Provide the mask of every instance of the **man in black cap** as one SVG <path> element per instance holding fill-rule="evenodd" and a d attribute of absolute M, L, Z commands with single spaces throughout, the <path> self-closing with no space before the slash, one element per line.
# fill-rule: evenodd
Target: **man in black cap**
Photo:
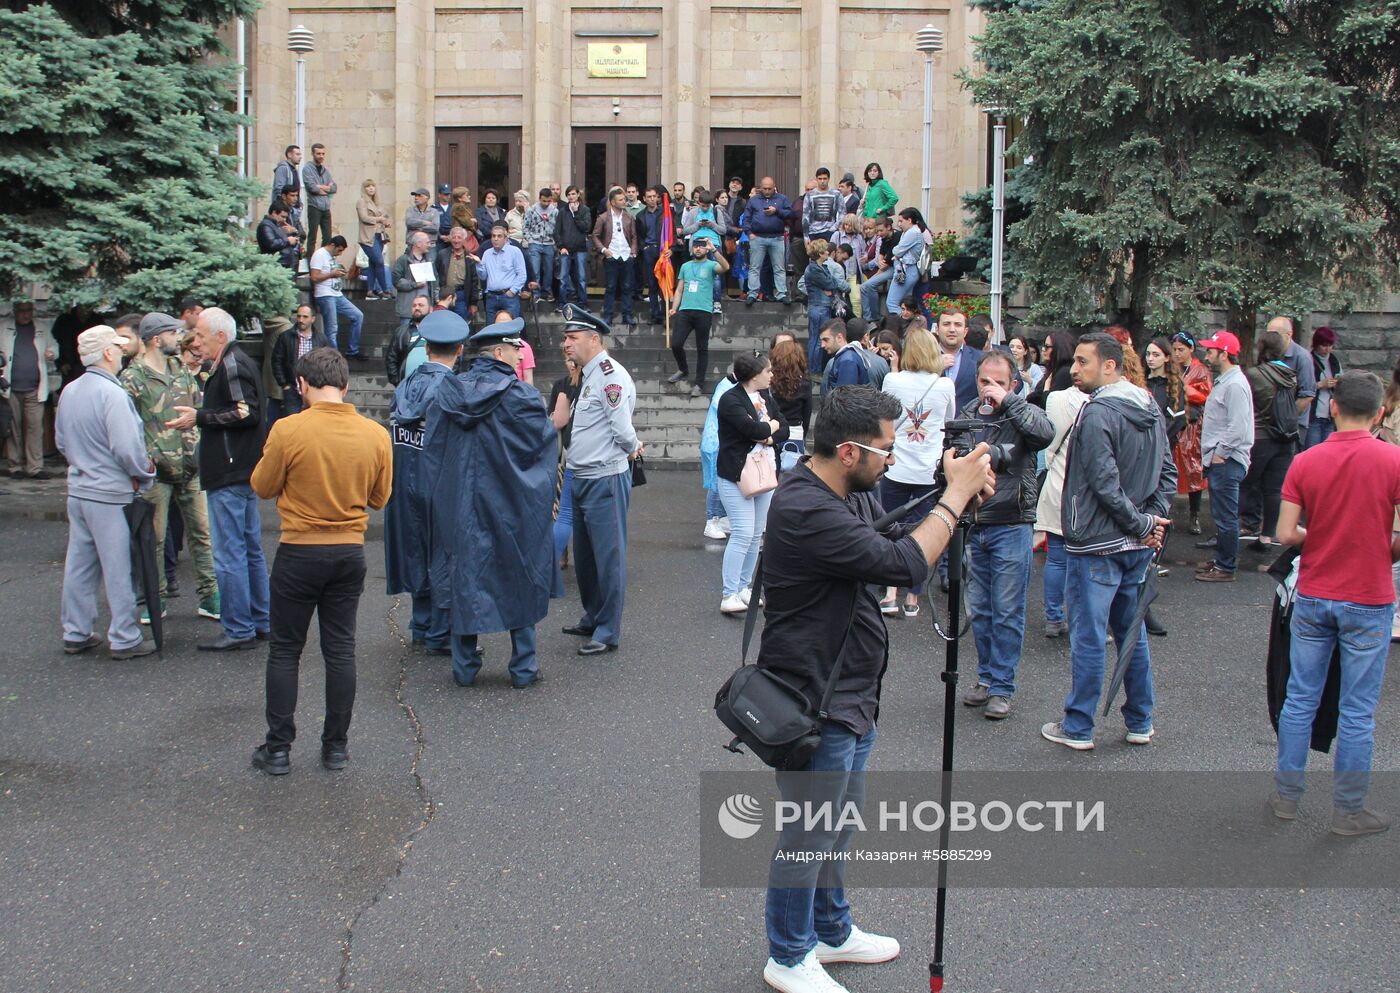
<path fill-rule="evenodd" d="M 450 217 L 451 203 L 451 185 L 443 182 L 437 189 L 437 201 L 432 205 L 439 218 L 440 226 L 442 218 L 446 217 Z"/>
<path fill-rule="evenodd" d="M 384 515 L 387 594 L 409 593 L 412 597 L 411 637 L 414 644 L 423 644 L 434 654 L 448 654 L 450 631 L 448 605 L 434 606 L 429 576 L 430 548 L 430 501 L 424 480 L 423 447 L 427 414 L 442 384 L 450 378 L 471 328 L 451 310 L 425 313 L 416 329 L 426 348 L 426 360 L 410 375 L 399 382 L 393 397 L 389 424 L 393 455 L 393 490 Z"/>
<path fill-rule="evenodd" d="M 441 216 L 438 210 L 429 203 L 429 190 L 425 187 L 420 187 L 412 191 L 413 203 L 406 209 L 405 218 L 406 231 L 405 240 L 407 244 L 416 232 L 421 232 L 429 236 L 430 244 L 435 243 L 439 233 Z"/>
<path fill-rule="evenodd" d="M 615 650 L 619 644 L 623 606 L 628 512 L 631 489 L 631 460 L 642 455 L 643 447 L 631 422 L 637 393 L 629 373 L 608 355 L 600 336 L 609 332 L 608 325 L 594 315 L 570 304 L 565 307 L 565 352 L 582 370 L 579 398 L 575 405 L 566 467 L 573 472 L 572 493 L 575 519 L 574 540 L 576 571 L 584 612 L 578 624 L 563 628 L 564 632 L 589 639 L 578 649 L 580 655 L 593 655 Z"/>
<path fill-rule="evenodd" d="M 423 457 L 425 491 L 431 508 L 433 533 L 450 537 L 433 548 L 430 571 L 434 608 L 448 608 L 452 637 L 453 679 L 460 687 L 474 685 L 482 663 L 478 635 L 508 630 L 513 644 L 509 670 L 511 686 L 521 690 L 542 680 L 536 655 L 536 624 L 546 615 L 555 580 L 552 534 L 552 514 L 558 463 L 558 435 L 535 388 L 517 378 L 524 320 L 516 318 L 484 328 L 469 339 L 476 354 L 461 376 L 443 376 L 428 411 Z"/>

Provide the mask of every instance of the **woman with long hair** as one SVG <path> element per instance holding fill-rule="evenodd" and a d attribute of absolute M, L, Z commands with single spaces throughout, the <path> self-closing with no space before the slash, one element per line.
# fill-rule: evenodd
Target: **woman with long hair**
<path fill-rule="evenodd" d="M 474 254 L 478 252 L 483 240 L 477 218 L 470 205 L 470 191 L 465 187 L 455 187 L 451 193 L 451 205 L 449 211 L 452 227 L 462 227 L 468 233 L 467 252 Z"/>
<path fill-rule="evenodd" d="M 1147 390 L 1146 374 L 1141 360 L 1135 350 L 1131 333 L 1124 325 L 1114 324 L 1105 328 L 1103 332 L 1110 335 L 1122 345 L 1124 350 L 1124 363 L 1122 371 L 1123 378 L 1142 389 Z"/>
<path fill-rule="evenodd" d="M 889 364 L 891 373 L 900 371 L 902 354 L 902 337 L 894 331 L 886 330 L 881 330 L 875 338 L 875 351 Z"/>
<path fill-rule="evenodd" d="M 1203 411 L 1212 388 L 1212 377 L 1205 365 L 1195 356 L 1196 338 L 1183 330 L 1172 335 L 1170 343 L 1173 362 L 1181 379 L 1186 408 L 1186 425 L 1178 436 L 1173 451 L 1178 471 L 1178 493 L 1188 495 L 1190 518 L 1189 532 L 1194 535 L 1202 534 L 1199 519 L 1203 492 L 1206 488 L 1201 445 Z"/>
<path fill-rule="evenodd" d="M 890 280 L 886 300 L 886 311 L 892 313 L 897 313 L 903 300 L 915 292 L 919 279 L 918 262 L 926 244 L 927 226 L 918 208 L 906 208 L 898 214 L 895 224 L 899 237 L 893 252 L 894 275 Z"/>
<path fill-rule="evenodd" d="M 1174 444 L 1185 425 L 1183 402 L 1183 391 L 1180 373 L 1171 359 L 1171 346 L 1165 337 L 1156 337 L 1145 347 L 1143 361 L 1147 376 L 1147 387 L 1161 411 L 1170 444 Z"/>
<path fill-rule="evenodd" d="M 867 165 L 864 174 L 868 187 L 863 200 L 862 213 L 864 217 L 870 218 L 892 215 L 899 200 L 898 196 L 885 178 L 881 166 L 876 162 L 872 162 Z"/>
<path fill-rule="evenodd" d="M 1071 371 L 1076 340 L 1068 331 L 1057 330 L 1049 333 L 1041 347 L 1041 358 L 1045 371 L 1039 383 L 1031 392 L 1028 401 L 1043 410 L 1047 409 L 1046 400 L 1048 394 L 1073 387 Z"/>
<path fill-rule="evenodd" d="M 775 343 L 769 354 L 772 370 L 772 380 L 770 389 L 789 428 L 788 439 L 782 443 L 779 452 L 779 472 L 791 470 L 805 452 L 805 434 L 810 424 L 812 401 L 812 384 L 804 351 L 790 336 Z"/>
<path fill-rule="evenodd" d="M 377 186 L 374 180 L 366 179 L 362 182 L 361 194 L 356 206 L 358 222 L 358 242 L 369 262 L 367 277 L 367 299 L 391 299 L 396 297 L 384 261 L 384 247 L 387 242 L 387 232 L 392 222 L 388 215 L 380 206 L 377 194 Z"/>
<path fill-rule="evenodd" d="M 953 382 L 944 375 L 945 362 L 942 350 L 933 335 L 925 330 L 911 330 L 904 339 L 899 368 L 885 376 L 881 389 L 900 401 L 902 412 L 894 427 L 894 463 L 880 481 L 880 498 L 886 512 L 895 509 L 927 489 L 943 453 L 944 424 L 955 415 L 956 398 Z M 907 591 L 902 609 L 904 616 L 911 618 L 918 614 L 922 585 Z M 905 517 L 910 526 L 924 519 L 934 506 L 932 494 Z M 900 610 L 895 589 L 888 589 L 881 605 L 882 613 L 893 614 Z"/>
<path fill-rule="evenodd" d="M 789 438 L 789 428 L 771 390 L 772 366 L 765 354 L 742 353 L 735 357 L 733 374 L 738 385 L 720 397 L 717 409 L 719 444 L 716 467 L 718 489 L 731 529 L 723 560 L 721 613 L 735 614 L 747 611 L 754 571 L 773 491 L 745 495 L 739 487 L 744 467 L 752 452 L 774 459 L 775 446 L 780 446 Z"/>
<path fill-rule="evenodd" d="M 1030 340 L 1023 335 L 1016 335 L 1009 340 L 1008 346 L 1018 368 L 1022 384 L 1019 393 L 1023 399 L 1029 396 L 1038 385 L 1045 374 L 1045 369 L 1036 363 L 1036 354 Z"/>
<path fill-rule="evenodd" d="M 571 492 L 573 471 L 565 468 L 565 457 L 570 441 L 570 428 L 573 405 L 578 397 L 581 379 L 581 368 L 564 352 L 566 373 L 553 384 L 549 402 L 550 417 L 560 436 L 560 464 L 562 476 L 557 502 L 557 511 L 553 534 L 556 560 L 563 568 L 567 563 L 567 551 L 573 528 L 573 504 Z"/>

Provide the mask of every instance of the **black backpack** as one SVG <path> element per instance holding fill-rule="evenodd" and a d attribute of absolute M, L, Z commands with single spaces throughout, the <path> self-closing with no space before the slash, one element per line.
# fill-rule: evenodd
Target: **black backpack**
<path fill-rule="evenodd" d="M 1278 440 L 1297 439 L 1299 432 L 1299 417 L 1296 404 L 1297 396 L 1297 386 L 1286 388 L 1279 386 L 1276 390 L 1271 405 L 1269 427 Z"/>

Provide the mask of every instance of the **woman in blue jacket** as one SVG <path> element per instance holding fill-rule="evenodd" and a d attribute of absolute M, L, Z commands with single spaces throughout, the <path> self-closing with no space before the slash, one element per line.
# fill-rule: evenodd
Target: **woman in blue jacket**
<path fill-rule="evenodd" d="M 914 208 L 906 208 L 899 213 L 895 225 L 901 233 L 893 252 L 894 274 L 889 283 L 886 305 L 887 313 L 898 313 L 902 300 L 914 291 L 920 278 L 918 262 L 926 244 L 927 227 L 920 212 Z"/>

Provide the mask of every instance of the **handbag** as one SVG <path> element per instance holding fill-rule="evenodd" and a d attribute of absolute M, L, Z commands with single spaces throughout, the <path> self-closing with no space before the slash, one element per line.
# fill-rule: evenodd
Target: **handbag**
<path fill-rule="evenodd" d="M 737 487 L 743 497 L 753 497 L 774 490 L 777 485 L 776 463 L 770 446 L 755 445 L 746 457 Z"/>
<path fill-rule="evenodd" d="M 903 262 L 896 262 L 893 280 L 897 285 L 903 285 L 907 279 L 907 268 Z"/>
<path fill-rule="evenodd" d="M 818 706 L 814 708 L 806 695 L 776 672 L 745 662 L 757 615 L 762 588 L 762 555 L 756 563 L 741 650 L 741 666 L 717 692 L 714 707 L 717 717 L 735 735 L 724 748 L 741 755 L 745 744 L 765 764 L 777 770 L 795 770 L 805 766 L 820 745 L 821 733 L 850 642 L 861 583 L 854 583 L 850 614 L 845 633 Z"/>
<path fill-rule="evenodd" d="M 644 466 L 644 458 L 639 455 L 631 462 L 631 484 L 632 488 L 639 487 L 645 485 L 647 481 Z"/>

